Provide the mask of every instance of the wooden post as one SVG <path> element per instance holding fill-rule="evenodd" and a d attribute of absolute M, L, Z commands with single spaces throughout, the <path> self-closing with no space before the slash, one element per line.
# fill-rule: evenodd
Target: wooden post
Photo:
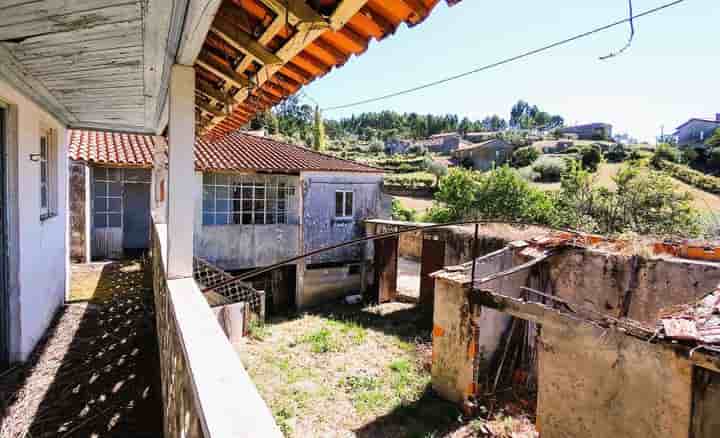
<path fill-rule="evenodd" d="M 192 66 L 174 65 L 171 71 L 170 84 L 169 145 L 167 196 L 168 208 L 167 214 L 168 236 L 168 279 L 174 279 L 192 277 L 193 271 L 194 194 L 195 190 L 194 161 L 195 121 L 195 98 L 194 94 L 195 84 L 195 71 Z"/>
<path fill-rule="evenodd" d="M 397 294 L 397 278 L 398 248 L 399 240 L 397 236 L 374 240 L 374 259 L 376 284 L 378 288 L 378 295 L 377 299 L 378 303 L 382 303 L 395 301 Z"/>

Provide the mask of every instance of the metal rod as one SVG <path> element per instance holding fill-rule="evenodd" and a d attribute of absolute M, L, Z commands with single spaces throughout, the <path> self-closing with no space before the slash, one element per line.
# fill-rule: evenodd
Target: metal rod
<path fill-rule="evenodd" d="M 416 226 L 403 230 L 384 233 L 351 240 L 334 245 L 313 250 L 303 254 L 286 259 L 269 266 L 257 269 L 222 282 L 214 286 L 203 289 L 202 292 L 207 292 L 219 287 L 238 281 L 243 281 L 273 270 L 284 265 L 322 253 L 348 246 L 354 245 L 360 243 L 388 238 L 415 231 L 435 229 L 453 226 L 488 224 L 502 224 L 518 226 L 532 226 L 541 227 L 549 231 L 560 231 L 580 235 L 584 234 L 577 230 L 549 227 L 543 224 L 515 221 L 485 220 L 473 220 L 471 221 L 461 221 L 448 223 Z"/>
<path fill-rule="evenodd" d="M 472 265 L 471 276 L 471 280 L 473 283 L 475 279 L 476 265 L 476 260 L 478 256 L 477 251 L 477 245 L 479 229 L 479 224 L 475 222 L 474 236 L 472 246 Z"/>
<path fill-rule="evenodd" d="M 477 285 L 481 285 L 490 281 L 495 280 L 499 278 L 505 277 L 515 273 L 529 268 L 538 264 L 542 262 L 556 253 L 553 251 L 549 251 L 542 256 L 531 260 L 525 263 L 503 271 L 496 273 L 490 275 L 478 280 Z M 472 284 L 474 289 L 476 287 L 474 279 Z"/>

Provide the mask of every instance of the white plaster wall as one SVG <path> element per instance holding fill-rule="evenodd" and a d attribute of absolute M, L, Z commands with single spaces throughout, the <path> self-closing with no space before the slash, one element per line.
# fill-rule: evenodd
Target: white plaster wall
<path fill-rule="evenodd" d="M 10 221 L 10 240 L 9 245 L 10 265 L 11 361 L 24 361 L 44 334 L 55 313 L 64 302 L 69 281 L 68 260 L 67 168 L 67 141 L 65 127 L 38 106 L 4 82 L 0 81 L 0 99 L 11 106 L 11 119 L 8 128 L 10 140 L 8 146 L 8 194 Z M 57 215 L 44 221 L 40 221 L 40 165 L 29 158 L 30 153 L 40 153 L 40 124 L 54 129 L 57 134 L 57 198 Z"/>

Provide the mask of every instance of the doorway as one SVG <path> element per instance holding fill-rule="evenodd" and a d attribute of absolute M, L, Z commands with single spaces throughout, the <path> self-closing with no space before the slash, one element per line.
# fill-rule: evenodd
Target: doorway
<path fill-rule="evenodd" d="M 150 197 L 150 192 L 147 184 L 135 183 L 128 183 L 124 185 L 123 202 L 123 248 L 126 254 L 141 252 L 148 249 L 148 244 L 150 233 L 150 217 L 149 213 Z"/>
<path fill-rule="evenodd" d="M 0 369 L 5 369 L 9 364 L 9 342 L 10 338 L 9 333 L 10 329 L 9 324 L 9 307 L 8 268 L 7 243 L 8 239 L 7 226 L 8 212 L 7 207 L 6 184 L 6 159 L 7 153 L 6 136 L 7 110 L 0 101 Z"/>

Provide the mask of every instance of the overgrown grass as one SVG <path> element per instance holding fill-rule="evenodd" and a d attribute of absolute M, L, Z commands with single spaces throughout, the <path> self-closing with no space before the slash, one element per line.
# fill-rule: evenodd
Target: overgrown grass
<path fill-rule="evenodd" d="M 312 352 L 317 353 L 340 352 L 345 350 L 348 346 L 361 344 L 365 341 L 367 334 L 365 328 L 352 321 L 338 321 L 332 320 L 326 322 L 324 327 L 304 335 L 300 336 L 297 340 L 297 344 L 309 344 Z"/>

